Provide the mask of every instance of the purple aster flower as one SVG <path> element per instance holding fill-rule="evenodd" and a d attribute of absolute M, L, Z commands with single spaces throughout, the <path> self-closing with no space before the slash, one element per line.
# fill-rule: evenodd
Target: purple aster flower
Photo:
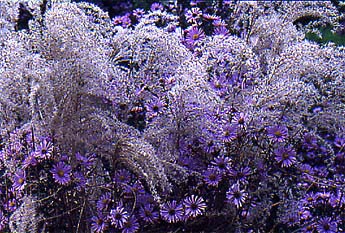
<path fill-rule="evenodd" d="M 159 213 L 156 211 L 154 209 L 153 205 L 149 204 L 146 204 L 140 208 L 139 213 L 139 214 L 143 221 L 153 224 L 159 217 Z"/>
<path fill-rule="evenodd" d="M 87 181 L 83 173 L 81 172 L 74 172 L 73 174 L 75 182 L 76 182 L 77 187 L 76 187 L 78 191 L 80 191 L 86 187 Z"/>
<path fill-rule="evenodd" d="M 165 103 L 158 98 L 152 98 L 145 106 L 146 110 L 147 110 L 146 114 L 147 114 L 148 119 L 150 119 L 157 116 L 162 113 L 164 109 Z"/>
<path fill-rule="evenodd" d="M 100 214 L 96 215 L 98 216 L 93 216 L 91 219 L 91 231 L 95 233 L 101 233 L 105 232 L 108 228 L 109 227 L 107 222 L 105 221 L 104 217 Z"/>
<path fill-rule="evenodd" d="M 202 11 L 198 7 L 194 7 L 187 11 L 187 13 L 185 14 L 187 22 L 191 23 L 195 23 L 199 20 L 202 15 Z"/>
<path fill-rule="evenodd" d="M 341 137 L 337 136 L 334 141 L 334 145 L 339 148 L 341 148 L 339 149 L 345 148 L 345 137 Z"/>
<path fill-rule="evenodd" d="M 316 135 L 315 137 L 313 134 L 307 133 L 304 135 L 302 147 L 306 149 L 308 151 L 312 150 L 316 150 L 318 147 Z"/>
<path fill-rule="evenodd" d="M 121 169 L 117 171 L 116 172 L 114 177 L 114 181 L 117 183 L 123 184 L 127 184 L 131 181 L 132 177 L 132 175 L 128 170 L 124 169 Z"/>
<path fill-rule="evenodd" d="M 236 207 L 238 208 L 242 207 L 242 206 L 245 202 L 248 196 L 248 194 L 245 190 L 241 190 L 239 186 L 239 184 L 235 184 L 227 191 L 226 195 L 228 202 L 235 204 Z"/>
<path fill-rule="evenodd" d="M 319 233 L 334 233 L 338 232 L 337 229 L 337 222 L 332 220 L 330 217 L 322 217 L 317 223 L 316 228 Z"/>
<path fill-rule="evenodd" d="M 312 218 L 312 216 L 311 212 L 307 209 L 301 209 L 303 210 L 299 211 L 299 215 L 300 219 L 304 221 L 308 220 Z"/>
<path fill-rule="evenodd" d="M 52 155 L 53 151 L 53 144 L 49 141 L 47 139 L 43 139 L 38 146 L 36 152 L 36 157 L 42 159 L 50 159 Z"/>
<path fill-rule="evenodd" d="M 142 184 L 138 179 L 133 185 L 126 185 L 124 189 L 124 198 L 130 199 L 135 197 L 138 197 L 145 194 L 145 190 L 143 185 Z"/>
<path fill-rule="evenodd" d="M 208 168 L 203 174 L 204 180 L 207 185 L 212 186 L 218 186 L 218 185 L 222 178 L 222 176 L 219 171 L 218 169 L 214 168 Z"/>
<path fill-rule="evenodd" d="M 194 26 L 186 30 L 186 32 L 187 32 L 185 41 L 189 44 L 192 45 L 194 45 L 199 41 L 205 38 L 205 35 L 202 29 L 198 29 L 200 28 Z"/>
<path fill-rule="evenodd" d="M 229 176 L 239 182 L 243 184 L 247 183 L 248 181 L 247 179 L 248 177 L 251 173 L 251 169 L 248 167 L 242 167 L 238 169 L 234 168 L 230 168 L 229 171 Z"/>
<path fill-rule="evenodd" d="M 27 168 L 31 166 L 36 166 L 38 163 L 37 159 L 35 158 L 35 154 L 37 153 L 33 152 L 31 153 L 25 157 L 22 163 L 22 167 L 23 169 Z"/>
<path fill-rule="evenodd" d="M 185 215 L 189 217 L 195 217 L 199 215 L 202 215 L 206 208 L 207 207 L 205 202 L 203 198 L 194 195 L 190 195 L 192 196 L 185 198 L 184 202 L 185 210 Z"/>
<path fill-rule="evenodd" d="M 133 16 L 137 19 L 141 19 L 145 13 L 146 12 L 142 9 L 138 8 L 138 9 L 133 10 Z"/>
<path fill-rule="evenodd" d="M 127 223 L 128 218 L 128 214 L 126 210 L 121 206 L 123 205 L 120 205 L 114 209 L 111 209 L 110 213 L 108 217 L 109 221 L 110 219 L 111 225 L 112 225 L 119 229 L 123 228 L 123 227 L 126 221 Z"/>
<path fill-rule="evenodd" d="M 132 217 L 129 217 L 127 221 L 124 224 L 122 231 L 122 233 L 133 233 L 138 231 L 139 229 L 139 224 L 137 220 L 134 216 L 130 216 Z"/>
<path fill-rule="evenodd" d="M 155 11 L 163 11 L 164 8 L 162 4 L 158 3 L 153 3 L 150 8 L 150 9 L 152 12 Z"/>
<path fill-rule="evenodd" d="M 248 124 L 248 119 L 247 114 L 246 114 L 242 112 L 237 112 L 239 113 L 235 113 L 234 117 L 232 118 L 231 123 L 237 126 L 242 129 L 245 129 L 247 124 Z"/>
<path fill-rule="evenodd" d="M 316 204 L 317 196 L 316 194 L 312 193 L 307 193 L 303 199 L 302 198 L 302 203 L 307 206 L 311 206 L 311 207 L 315 205 Z"/>
<path fill-rule="evenodd" d="M 218 20 L 214 20 L 212 23 L 212 25 L 218 28 L 219 27 L 226 27 L 227 25 L 224 20 L 220 19 L 216 19 Z"/>
<path fill-rule="evenodd" d="M 129 28 L 127 27 L 131 26 L 131 21 L 130 16 L 127 12 L 127 14 L 121 17 L 121 22 L 122 22 L 121 26 L 124 28 Z"/>
<path fill-rule="evenodd" d="M 15 198 L 11 198 L 13 199 L 9 199 L 4 205 L 5 210 L 10 211 L 8 212 L 12 212 L 16 210 L 17 208 L 17 202 Z"/>
<path fill-rule="evenodd" d="M 71 166 L 66 164 L 63 162 L 58 162 L 56 165 L 55 164 L 51 170 L 52 175 L 53 173 L 53 178 L 54 178 L 56 182 L 62 185 L 64 185 L 68 183 L 71 179 L 70 175 L 71 171 Z"/>
<path fill-rule="evenodd" d="M 296 226 L 300 221 L 299 218 L 298 214 L 295 212 L 286 212 L 288 213 L 284 216 L 283 217 L 282 221 L 290 227 Z"/>
<path fill-rule="evenodd" d="M 267 133 L 268 137 L 272 139 L 275 142 L 283 142 L 288 136 L 288 129 L 284 126 L 272 126 L 267 128 Z"/>
<path fill-rule="evenodd" d="M 232 141 L 236 139 L 238 135 L 237 134 L 237 129 L 238 129 L 236 125 L 226 125 L 223 127 L 222 136 L 222 141 L 227 143 Z"/>
<path fill-rule="evenodd" d="M 162 219 L 170 223 L 175 223 L 182 220 L 183 218 L 183 208 L 181 204 L 177 204 L 176 200 L 173 200 L 173 201 L 163 204 L 163 206 L 161 208 L 160 212 Z"/>
<path fill-rule="evenodd" d="M 108 206 L 111 202 L 112 198 L 111 200 L 111 193 L 109 192 L 107 192 L 101 196 L 99 200 L 98 200 L 96 205 L 98 210 L 100 211 L 108 208 Z"/>
<path fill-rule="evenodd" d="M 281 167 L 289 167 L 293 165 L 296 161 L 296 153 L 293 148 L 289 147 L 280 147 L 274 150 L 274 154 L 276 155 L 275 160 L 276 158 L 277 162 L 281 164 Z"/>
<path fill-rule="evenodd" d="M 93 164 L 93 160 L 94 162 L 95 155 L 85 156 L 81 155 L 78 151 L 75 156 L 76 156 L 77 162 L 78 160 L 81 164 L 83 166 L 87 169 L 90 169 Z"/>
<path fill-rule="evenodd" d="M 6 215 L 5 217 L 2 211 L 0 211 L 0 230 L 1 232 L 6 228 L 8 221 L 6 217 Z"/>
<path fill-rule="evenodd" d="M 214 30 L 213 35 L 223 36 L 227 36 L 229 33 L 228 29 L 224 26 L 220 26 L 222 27 L 216 27 Z"/>
<path fill-rule="evenodd" d="M 221 74 L 221 75 L 214 77 L 211 79 L 211 83 L 210 83 L 212 88 L 218 93 L 220 97 L 224 97 L 228 92 L 229 83 L 227 79 L 226 78 L 225 74 Z"/>
<path fill-rule="evenodd" d="M 15 175 L 14 178 L 13 188 L 16 190 L 23 190 L 26 183 L 26 175 L 24 171 L 23 170 L 19 170 Z"/>
<path fill-rule="evenodd" d="M 217 168 L 221 171 L 226 171 L 230 169 L 231 160 L 230 158 L 223 155 L 219 155 L 221 156 L 217 156 L 212 162 L 211 160 L 211 165 L 215 166 Z"/>

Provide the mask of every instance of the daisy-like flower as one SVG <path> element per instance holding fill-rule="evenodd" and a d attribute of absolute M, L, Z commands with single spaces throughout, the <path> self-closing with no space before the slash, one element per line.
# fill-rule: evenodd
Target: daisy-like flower
<path fill-rule="evenodd" d="M 242 207 L 248 197 L 248 193 L 244 190 L 241 190 L 238 184 L 234 184 L 227 192 L 226 195 L 228 202 L 235 204 L 236 207 L 238 208 Z"/>
<path fill-rule="evenodd" d="M 56 165 L 55 164 L 51 170 L 52 175 L 53 173 L 53 178 L 54 178 L 56 182 L 62 185 L 64 185 L 68 183 L 71 179 L 70 175 L 71 171 L 71 166 L 66 164 L 63 162 L 58 162 Z"/>
<path fill-rule="evenodd" d="M 281 142 L 285 141 L 285 140 L 288 136 L 288 131 L 287 127 L 283 126 L 272 126 L 267 128 L 267 136 L 270 138 L 275 142 Z"/>
<path fill-rule="evenodd" d="M 220 27 L 216 27 L 214 30 L 213 34 L 216 35 L 223 36 L 227 36 L 229 33 L 228 29 L 226 27 L 222 26 Z"/>
<path fill-rule="evenodd" d="M 105 221 L 104 217 L 100 214 L 96 215 L 98 216 L 93 216 L 91 219 L 91 231 L 95 233 L 101 233 L 105 232 L 108 228 L 109 226 L 107 222 Z"/>
<path fill-rule="evenodd" d="M 223 155 L 219 155 L 221 156 L 217 156 L 212 162 L 211 160 L 211 165 L 215 166 L 217 168 L 221 171 L 226 171 L 230 169 L 231 160 L 230 158 Z"/>
<path fill-rule="evenodd" d="M 25 157 L 22 163 L 22 167 L 23 169 L 27 168 L 31 166 L 36 166 L 38 162 L 36 158 L 35 157 L 35 152 L 33 152 L 31 153 Z"/>
<path fill-rule="evenodd" d="M 195 43 L 205 38 L 205 34 L 202 29 L 198 29 L 200 28 L 194 26 L 194 27 L 187 29 L 186 39 L 185 39 L 187 43 L 191 45 L 195 45 Z"/>
<path fill-rule="evenodd" d="M 164 109 L 165 103 L 158 98 L 153 98 L 152 100 L 148 102 L 145 106 L 147 112 L 146 112 L 148 119 L 150 119 L 157 116 L 161 113 L 162 113 Z"/>
<path fill-rule="evenodd" d="M 246 114 L 241 112 L 237 113 L 235 113 L 234 117 L 233 117 L 231 122 L 235 125 L 242 129 L 245 129 L 248 122 L 248 118 Z"/>
<path fill-rule="evenodd" d="M 101 196 L 99 200 L 98 200 L 96 205 L 98 210 L 100 211 L 106 209 L 110 203 L 111 201 L 111 193 L 109 192 L 107 192 Z"/>
<path fill-rule="evenodd" d="M 52 155 L 53 151 L 53 144 L 49 141 L 47 139 L 43 139 L 38 146 L 35 154 L 37 158 L 44 159 L 50 159 Z"/>
<path fill-rule="evenodd" d="M 337 229 L 337 222 L 332 220 L 330 217 L 322 217 L 317 223 L 316 228 L 319 233 L 334 233 L 338 232 Z"/>
<path fill-rule="evenodd" d="M 133 12 L 133 16 L 137 19 L 141 19 L 145 13 L 146 12 L 142 9 L 138 8 L 137 10 L 136 8 Z"/>
<path fill-rule="evenodd" d="M 157 211 L 155 211 L 153 205 L 149 204 L 145 204 L 147 205 L 142 206 L 139 211 L 139 214 L 143 221 L 153 224 L 159 217 L 159 215 Z"/>
<path fill-rule="evenodd" d="M 26 175 L 24 171 L 23 170 L 19 170 L 15 175 L 14 178 L 13 188 L 16 190 L 23 190 L 26 183 Z"/>
<path fill-rule="evenodd" d="M 139 224 L 137 220 L 134 216 L 130 216 L 132 217 L 129 217 L 127 221 L 124 224 L 122 231 L 122 233 L 133 233 L 138 231 L 139 229 Z"/>
<path fill-rule="evenodd" d="M 116 172 L 114 176 L 114 180 L 116 183 L 123 184 L 127 184 L 131 181 L 132 177 L 132 175 L 128 170 L 124 169 L 121 169 L 117 171 Z"/>
<path fill-rule="evenodd" d="M 161 208 L 160 212 L 162 219 L 170 223 L 175 223 L 182 220 L 183 218 L 183 207 L 181 204 L 177 204 L 176 200 L 173 200 L 173 201 L 163 204 L 163 206 Z"/>
<path fill-rule="evenodd" d="M 185 14 L 187 22 L 191 23 L 195 23 L 199 20 L 202 15 L 202 11 L 198 7 L 194 7 L 187 11 L 187 13 Z"/>
<path fill-rule="evenodd" d="M 128 214 L 126 210 L 120 205 L 119 207 L 118 205 L 115 209 L 111 209 L 110 213 L 108 217 L 109 221 L 110 219 L 111 225 L 112 225 L 116 228 L 120 229 L 123 228 L 124 224 L 127 222 L 128 218 Z"/>
<path fill-rule="evenodd" d="M 218 185 L 222 178 L 222 176 L 219 171 L 218 169 L 214 168 L 208 168 L 203 174 L 203 178 L 206 184 L 210 186 L 218 186 Z"/>
<path fill-rule="evenodd" d="M 0 231 L 3 231 L 5 229 L 8 222 L 8 219 L 4 215 L 2 211 L 0 211 Z"/>
<path fill-rule="evenodd" d="M 73 173 L 74 180 L 76 184 L 76 188 L 79 192 L 80 191 L 86 187 L 87 181 L 87 180 L 82 172 L 76 171 L 78 172 L 73 172 Z"/>
<path fill-rule="evenodd" d="M 302 203 L 305 205 L 312 207 L 316 204 L 317 199 L 317 195 L 313 193 L 307 193 L 305 197 L 302 199 Z"/>
<path fill-rule="evenodd" d="M 192 196 L 186 198 L 183 203 L 185 207 L 185 215 L 189 217 L 195 217 L 199 215 L 202 215 L 206 208 L 207 207 L 205 202 L 203 198 L 194 195 L 190 195 Z"/>
<path fill-rule="evenodd" d="M 211 84 L 210 82 L 212 88 L 222 97 L 226 95 L 228 92 L 229 83 L 227 79 L 226 78 L 225 74 L 220 74 L 222 75 L 217 76 L 213 78 L 212 77 Z"/>
<path fill-rule="evenodd" d="M 276 158 L 277 162 L 281 164 L 281 167 L 291 167 L 296 161 L 296 153 L 293 148 L 289 147 L 280 147 L 274 150 L 274 154 L 276 155 L 275 160 Z"/>
<path fill-rule="evenodd" d="M 237 134 L 237 129 L 238 129 L 236 125 L 226 125 L 223 127 L 222 136 L 222 141 L 225 142 L 230 142 L 236 139 L 238 135 Z"/>
<path fill-rule="evenodd" d="M 242 167 L 238 169 L 234 168 L 230 168 L 229 171 L 230 178 L 231 177 L 237 181 L 243 184 L 247 183 L 248 181 L 247 179 L 251 172 L 250 168 L 246 166 L 247 167 Z"/>
<path fill-rule="evenodd" d="M 85 156 L 81 155 L 78 151 L 75 156 L 76 156 L 76 158 L 81 164 L 83 166 L 87 169 L 90 169 L 93 164 L 93 163 L 95 156 L 96 155 L 93 155 Z"/>
<path fill-rule="evenodd" d="M 164 10 L 164 6 L 162 4 L 158 3 L 153 3 L 150 8 L 150 9 L 152 12 L 157 11 L 163 11 Z"/>
<path fill-rule="evenodd" d="M 10 211 L 8 212 L 12 212 L 16 210 L 17 208 L 17 202 L 15 198 L 11 198 L 13 199 L 9 199 L 4 205 L 5 210 Z"/>

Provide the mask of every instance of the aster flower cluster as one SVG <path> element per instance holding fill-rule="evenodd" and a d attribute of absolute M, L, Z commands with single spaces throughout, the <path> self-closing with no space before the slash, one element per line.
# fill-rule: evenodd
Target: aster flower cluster
<path fill-rule="evenodd" d="M 320 45 L 306 39 L 306 32 L 317 32 L 320 26 L 328 25 L 339 31 L 343 17 L 342 7 L 335 1 L 316 2 L 208 1 L 172 1 L 156 2 L 150 5 L 129 1 L 118 1 L 107 9 L 105 0 L 98 6 L 87 2 L 21 0 L 0 2 L 0 232 L 124 232 L 343 232 L 345 228 L 345 94 L 345 49 L 333 43 Z"/>

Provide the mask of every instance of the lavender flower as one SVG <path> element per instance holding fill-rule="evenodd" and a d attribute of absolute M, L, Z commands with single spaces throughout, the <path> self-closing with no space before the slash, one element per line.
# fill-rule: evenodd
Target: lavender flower
<path fill-rule="evenodd" d="M 53 166 L 53 167 L 51 170 L 52 175 L 53 173 L 53 178 L 54 178 L 56 182 L 62 185 L 66 185 L 71 179 L 70 175 L 71 171 L 71 167 L 70 165 L 66 165 L 64 162 L 60 162 Z"/>
<path fill-rule="evenodd" d="M 111 209 L 110 213 L 108 217 L 108 218 L 113 226 L 119 229 L 123 228 L 125 223 L 126 223 L 129 217 L 127 211 L 120 205 L 121 206 L 117 206 L 115 209 Z"/>
<path fill-rule="evenodd" d="M 121 183 L 128 184 L 131 180 L 132 175 L 128 170 L 124 169 L 119 169 L 121 170 L 116 171 L 114 178 L 114 180 L 116 183 L 120 183 L 121 185 Z"/>
<path fill-rule="evenodd" d="M 230 177 L 243 184 L 247 183 L 248 182 L 248 178 L 251 173 L 251 169 L 250 168 L 246 166 L 247 167 L 242 167 L 237 169 L 235 168 L 231 168 L 229 169 L 229 173 Z"/>
<path fill-rule="evenodd" d="M 203 179 L 207 185 L 212 186 L 218 186 L 218 185 L 222 178 L 222 175 L 220 174 L 218 169 L 212 168 L 208 168 L 203 174 Z"/>
<path fill-rule="evenodd" d="M 31 152 L 33 153 L 28 154 L 24 159 L 22 163 L 22 165 L 23 169 L 27 168 L 31 166 L 36 166 L 38 163 L 37 159 L 35 157 L 36 153 L 35 152 Z"/>
<path fill-rule="evenodd" d="M 192 196 L 185 198 L 185 199 L 183 203 L 185 207 L 185 215 L 189 217 L 195 217 L 202 214 L 205 210 L 207 206 L 203 198 L 194 195 L 190 195 Z"/>
<path fill-rule="evenodd" d="M 2 231 L 6 228 L 8 221 L 6 217 L 6 215 L 5 217 L 2 211 L 0 211 L 0 231 Z"/>
<path fill-rule="evenodd" d="M 205 38 L 205 35 L 202 29 L 200 29 L 197 27 L 192 27 L 187 30 L 186 38 L 186 42 L 191 45 L 194 45 L 201 40 Z"/>
<path fill-rule="evenodd" d="M 162 4 L 158 3 L 153 3 L 150 8 L 150 10 L 154 12 L 155 11 L 163 11 L 164 10 L 164 6 Z"/>
<path fill-rule="evenodd" d="M 106 192 L 108 193 L 103 194 L 97 202 L 97 209 L 100 211 L 104 210 L 105 208 L 106 210 L 108 206 L 111 202 L 111 194 L 110 192 Z"/>
<path fill-rule="evenodd" d="M 237 134 L 237 129 L 238 129 L 236 125 L 225 125 L 223 128 L 222 141 L 227 143 L 232 141 L 236 139 L 238 135 Z"/>
<path fill-rule="evenodd" d="M 26 175 L 24 171 L 23 170 L 19 170 L 15 175 L 14 178 L 13 188 L 16 190 L 23 190 L 26 183 Z"/>
<path fill-rule="evenodd" d="M 138 231 L 139 229 L 139 224 L 137 220 L 134 216 L 130 216 L 132 217 L 129 217 L 127 221 L 125 222 L 123 226 L 122 233 L 133 233 Z"/>
<path fill-rule="evenodd" d="M 146 112 L 148 119 L 150 119 L 157 116 L 161 113 L 162 113 L 164 109 L 165 103 L 158 98 L 153 98 L 145 105 L 147 112 Z"/>
<path fill-rule="evenodd" d="M 337 222 L 332 220 L 330 217 L 322 217 L 317 223 L 317 224 L 316 228 L 319 233 L 334 233 L 338 232 L 337 229 Z"/>
<path fill-rule="evenodd" d="M 272 139 L 275 142 L 282 142 L 287 138 L 288 134 L 288 129 L 284 126 L 272 126 L 267 128 L 267 133 L 268 137 Z"/>
<path fill-rule="evenodd" d="M 153 205 L 149 204 L 146 204 L 140 208 L 139 213 L 139 214 L 143 221 L 153 224 L 159 218 L 159 214 L 156 210 L 155 212 Z"/>
<path fill-rule="evenodd" d="M 162 219 L 170 223 L 175 223 L 182 220 L 183 218 L 183 208 L 181 204 L 177 204 L 176 200 L 173 200 L 173 201 L 163 204 L 163 206 L 161 208 L 160 212 Z"/>
<path fill-rule="evenodd" d="M 91 231 L 95 233 L 101 233 L 105 232 L 108 228 L 109 227 L 107 221 L 106 223 L 104 216 L 103 218 L 102 214 L 98 214 L 97 216 L 93 216 L 91 219 Z"/>
<path fill-rule="evenodd" d="M 40 158 L 41 159 L 50 159 L 52 155 L 53 151 L 53 144 L 49 141 L 47 139 L 43 139 L 40 143 L 36 151 L 36 157 Z"/>
<path fill-rule="evenodd" d="M 225 155 L 220 155 L 222 156 L 217 156 L 212 162 L 211 160 L 211 165 L 215 166 L 217 168 L 221 171 L 226 171 L 230 169 L 231 159 L 228 157 L 223 156 Z"/>
<path fill-rule="evenodd" d="M 187 11 L 187 13 L 185 14 L 187 22 L 195 24 L 199 20 L 202 15 L 202 10 L 201 12 L 200 8 L 196 7 L 194 8 L 193 8 Z"/>
<path fill-rule="evenodd" d="M 245 202 L 248 197 L 248 193 L 244 190 L 241 190 L 238 184 L 234 184 L 227 192 L 226 195 L 228 202 L 233 203 L 237 208 L 241 208 Z"/>
<path fill-rule="evenodd" d="M 281 164 L 281 167 L 289 167 L 296 163 L 296 153 L 293 148 L 289 147 L 280 147 L 276 149 L 275 148 L 274 152 L 276 156 L 276 160 Z"/>
<path fill-rule="evenodd" d="M 7 203 L 4 204 L 5 211 L 6 210 L 10 212 L 12 212 L 16 210 L 17 208 L 17 200 L 14 198 L 12 198 L 8 200 Z"/>

